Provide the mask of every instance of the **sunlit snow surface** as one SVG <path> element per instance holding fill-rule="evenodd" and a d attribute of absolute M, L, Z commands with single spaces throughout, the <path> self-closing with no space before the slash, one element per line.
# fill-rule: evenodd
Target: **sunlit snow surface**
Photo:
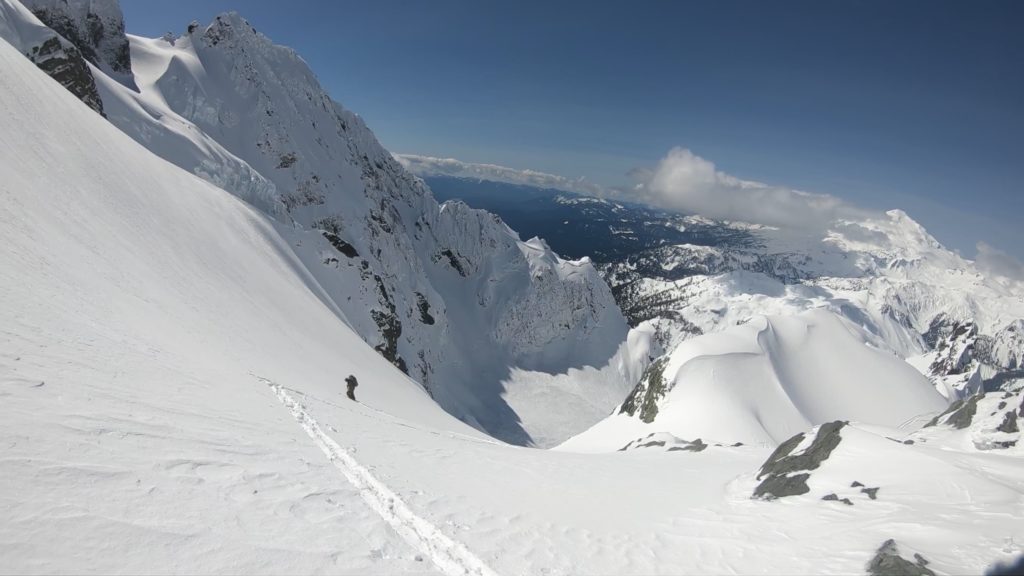
<path fill-rule="evenodd" d="M 359 336 L 404 368 L 451 414 L 503 440 L 525 445 L 552 445 L 584 429 L 605 415 L 630 387 L 629 370 L 618 370 L 616 353 L 629 330 L 608 289 L 588 260 L 563 261 L 540 240 L 523 241 L 496 217 L 457 202 L 439 205 L 420 181 L 407 172 L 384 150 L 360 117 L 333 101 L 301 58 L 290 48 L 274 44 L 237 14 L 225 14 L 178 37 L 151 39 L 129 36 L 137 91 L 97 72 L 97 82 L 110 122 L 158 156 L 232 193 L 281 222 L 280 232 L 310 275 Z M 582 405 L 554 424 L 530 387 L 544 380 L 563 380 L 572 369 L 580 375 L 561 388 L 560 402 Z M 342 254 L 324 235 L 326 230 L 352 251 Z"/>
<path fill-rule="evenodd" d="M 744 324 L 684 342 L 669 355 L 661 377 L 665 391 L 658 399 L 658 412 L 648 423 L 628 414 L 616 414 L 566 443 L 564 448 L 614 449 L 632 437 L 653 432 L 668 432 L 687 439 L 698 437 L 717 442 L 776 445 L 812 426 L 835 420 L 849 420 L 895 428 L 919 415 L 931 416 L 946 408 L 947 402 L 919 372 L 895 356 L 869 347 L 864 331 L 828 311 L 818 309 L 791 316 L 756 317 Z"/>
<path fill-rule="evenodd" d="M 457 573 L 504 574 L 859 573 L 883 540 L 896 537 L 904 551 L 922 553 L 939 573 L 979 573 L 992 562 L 1018 551 L 1024 513 L 1024 470 L 1019 450 L 980 451 L 966 438 L 977 431 L 931 428 L 918 432 L 857 424 L 843 429 L 841 445 L 811 478 L 809 494 L 768 502 L 750 499 L 757 470 L 771 450 L 764 445 L 710 446 L 700 452 L 610 452 L 596 455 L 505 446 L 454 419 L 357 336 L 291 248 L 289 231 L 231 195 L 154 156 L 50 80 L 7 43 L 0 44 L 0 377 L 0 572 Z M 345 399 L 343 378 L 359 375 L 358 404 Z M 848 487 L 855 480 L 880 489 L 876 501 Z M 820 500 L 828 492 L 852 499 L 854 506 Z M 913 446 L 886 439 L 917 438 Z"/>

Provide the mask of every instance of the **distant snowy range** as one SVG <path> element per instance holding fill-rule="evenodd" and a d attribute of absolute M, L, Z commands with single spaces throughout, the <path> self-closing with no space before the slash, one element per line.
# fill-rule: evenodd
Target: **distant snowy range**
<path fill-rule="evenodd" d="M 1024 545 L 1024 283 L 946 249 L 904 211 L 868 212 L 828 197 L 738 180 L 684 149 L 673 150 L 629 191 L 609 192 L 582 180 L 387 151 L 358 116 L 330 98 L 301 57 L 257 31 L 233 12 L 155 39 L 128 36 L 117 0 L 0 0 L 0 573 L 739 574 L 981 574 L 1020 560 Z M 354 401 L 345 396 L 349 376 L 355 377 Z"/>

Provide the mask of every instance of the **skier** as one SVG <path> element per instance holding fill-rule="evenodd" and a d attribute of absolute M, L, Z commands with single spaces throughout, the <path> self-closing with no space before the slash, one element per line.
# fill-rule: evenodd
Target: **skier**
<path fill-rule="evenodd" d="M 355 394 L 355 389 L 358 385 L 357 378 L 353 375 L 349 375 L 345 380 L 347 384 L 347 390 L 346 394 L 350 400 L 356 401 Z"/>

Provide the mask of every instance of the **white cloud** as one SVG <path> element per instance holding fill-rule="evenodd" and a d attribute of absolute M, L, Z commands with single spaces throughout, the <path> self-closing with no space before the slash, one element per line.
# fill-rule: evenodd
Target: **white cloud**
<path fill-rule="evenodd" d="M 607 194 L 606 190 L 582 178 L 572 179 L 561 176 L 530 170 L 520 170 L 493 164 L 477 164 L 464 162 L 451 158 L 440 158 L 408 154 L 393 154 L 396 160 L 412 173 L 420 177 L 445 176 L 486 180 L 554 189 L 592 196 L 603 196 Z"/>
<path fill-rule="evenodd" d="M 975 259 L 975 264 L 979 271 L 989 276 L 999 276 L 1016 281 L 1024 281 L 1024 264 L 1020 260 L 1006 252 L 991 246 L 984 242 L 978 242 L 976 246 L 977 250 L 977 255 Z"/>
<path fill-rule="evenodd" d="M 440 158 L 408 154 L 394 154 L 395 158 L 409 171 L 421 177 L 444 176 L 478 179 L 562 190 L 592 196 L 638 202 L 680 212 L 697 214 L 714 219 L 740 221 L 791 228 L 822 228 L 837 218 L 854 218 L 868 214 L 835 197 L 743 180 L 717 170 L 713 163 L 682 148 L 674 148 L 653 168 L 639 167 L 628 172 L 635 185 L 628 188 L 604 188 L 581 178 L 576 179 L 530 170 L 520 170 L 493 164 L 473 164 L 450 158 Z"/>
<path fill-rule="evenodd" d="M 642 171 L 633 171 L 647 178 L 634 188 L 635 200 L 669 209 L 698 214 L 715 219 L 742 221 L 774 226 L 804 228 L 820 228 L 837 219 L 861 217 L 868 213 L 833 196 L 803 192 L 798 190 L 743 180 L 717 170 L 713 163 L 683 148 L 673 148 L 648 175 Z"/>
<path fill-rule="evenodd" d="M 883 232 L 871 231 L 856 224 L 835 224 L 836 220 L 859 222 L 868 219 L 889 220 L 893 215 L 862 209 L 834 196 L 813 193 L 741 179 L 718 170 L 714 163 L 684 148 L 672 148 L 654 167 L 637 167 L 625 174 L 633 183 L 627 187 L 603 187 L 581 178 L 573 179 L 531 170 L 520 170 L 493 164 L 473 164 L 454 159 L 395 153 L 395 158 L 409 171 L 421 177 L 442 175 L 494 181 L 567 191 L 587 196 L 642 203 L 678 212 L 701 215 L 712 219 L 754 223 L 816 234 L 826 229 L 838 231 L 848 240 L 878 244 L 884 241 Z M 983 273 L 1024 282 L 1024 263 L 1013 256 L 980 241 L 977 246 L 976 267 Z M 928 236 L 923 241 L 936 242 Z"/>

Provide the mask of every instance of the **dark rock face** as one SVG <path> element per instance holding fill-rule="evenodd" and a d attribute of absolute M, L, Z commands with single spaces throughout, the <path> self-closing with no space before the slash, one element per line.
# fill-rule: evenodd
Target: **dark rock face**
<path fill-rule="evenodd" d="M 324 237 L 328 240 L 337 251 L 349 258 L 355 258 L 359 256 L 358 251 L 349 243 L 341 239 L 338 235 L 327 231 L 323 232 Z"/>
<path fill-rule="evenodd" d="M 805 434 L 799 433 L 782 443 L 776 448 L 762 467 L 757 478 L 759 479 L 763 476 L 772 472 L 775 465 L 786 457 L 803 441 Z"/>
<path fill-rule="evenodd" d="M 890 539 L 883 543 L 866 567 L 868 572 L 872 576 L 935 576 L 933 571 L 927 568 L 928 561 L 918 554 L 915 554 L 915 561 L 911 562 L 900 556 L 898 548 L 894 540 Z"/>
<path fill-rule="evenodd" d="M 811 490 L 806 483 L 810 476 L 807 472 L 790 476 L 770 476 L 755 488 L 753 495 L 756 498 L 773 499 L 804 494 Z"/>
<path fill-rule="evenodd" d="M 970 397 L 959 409 L 954 412 L 947 418 L 946 423 L 957 429 L 963 429 L 969 427 L 977 411 L 977 404 L 980 399 L 984 398 L 984 392 Z"/>
<path fill-rule="evenodd" d="M 947 409 L 931 420 L 924 426 L 924 428 L 936 426 L 942 418 L 948 415 L 961 408 L 964 404 L 964 400 L 958 400 L 949 405 Z"/>
<path fill-rule="evenodd" d="M 280 160 L 277 169 L 285 169 L 290 167 L 297 162 L 297 157 L 295 153 L 290 152 L 280 156 Z"/>
<path fill-rule="evenodd" d="M 439 261 L 442 257 L 446 258 L 450 266 L 462 277 L 467 277 L 468 275 L 459 257 L 450 249 L 445 249 L 438 255 L 434 257 L 434 262 Z"/>
<path fill-rule="evenodd" d="M 770 457 L 768 462 L 762 467 L 759 477 L 769 474 L 784 474 L 800 470 L 810 470 L 817 469 L 823 461 L 827 460 L 833 450 L 839 445 L 841 438 L 839 431 L 848 423 L 840 421 L 834 421 L 821 426 L 810 447 L 800 454 L 784 456 L 775 460 Z M 790 439 L 787 443 L 799 438 L 793 445 L 793 448 L 803 439 L 801 434 Z"/>
<path fill-rule="evenodd" d="M 837 501 L 847 505 L 852 506 L 853 502 L 848 498 L 844 498 L 840 499 L 836 494 L 830 493 L 822 498 L 823 501 Z"/>
<path fill-rule="evenodd" d="M 647 423 L 653 422 L 658 412 L 658 403 L 668 391 L 668 386 L 663 374 L 668 362 L 668 357 L 663 357 L 652 363 L 645 371 L 640 381 L 628 396 L 620 409 L 619 413 L 626 413 L 632 416 L 639 411 L 641 420 Z"/>
<path fill-rule="evenodd" d="M 92 5 L 84 8 L 84 18 L 78 13 L 83 11 L 80 6 L 81 2 L 48 2 L 40 0 L 27 0 L 24 4 L 47 26 L 55 31 L 78 48 L 85 59 L 99 68 L 115 74 L 130 77 L 132 73 L 129 43 L 125 34 L 123 16 L 118 12 L 102 14 L 93 11 Z"/>
<path fill-rule="evenodd" d="M 321 230 L 323 235 L 337 251 L 348 258 L 355 258 L 359 257 L 359 253 L 353 245 L 342 239 L 343 228 L 339 219 L 329 217 L 314 221 L 312 227 Z"/>
<path fill-rule="evenodd" d="M 871 500 L 877 500 L 877 494 L 880 488 L 878 487 L 867 488 L 864 484 L 858 481 L 853 481 L 850 485 L 851 488 L 861 488 L 860 492 L 867 495 Z M 840 499 L 835 493 L 830 493 L 822 498 L 822 500 L 829 501 L 838 501 L 848 505 L 853 505 L 853 502 L 848 498 L 844 498 Z"/>
<path fill-rule="evenodd" d="M 996 431 L 1007 433 L 1016 433 L 1020 431 L 1017 422 L 1017 415 L 1012 410 L 1005 413 L 1002 423 L 997 427 Z"/>
<path fill-rule="evenodd" d="M 785 496 L 803 494 L 810 490 L 805 481 L 811 476 L 808 472 L 789 476 L 796 472 L 803 472 L 817 469 L 831 454 L 841 441 L 840 431 L 847 423 L 839 420 L 821 425 L 810 446 L 798 454 L 790 454 L 804 440 L 804 434 L 798 434 L 781 444 L 770 456 L 761 468 L 757 478 L 767 477 L 754 490 L 754 497 L 772 499 Z"/>
<path fill-rule="evenodd" d="M 946 411 L 932 419 L 925 427 L 935 426 L 945 418 L 944 423 L 952 426 L 957 429 L 963 429 L 969 427 L 977 410 L 977 403 L 985 396 L 984 392 L 973 396 L 965 400 L 958 400 L 949 406 Z"/>
<path fill-rule="evenodd" d="M 100 114 L 104 116 L 103 105 L 97 89 L 93 75 L 81 53 L 75 46 L 63 41 L 59 36 L 55 35 L 32 49 L 25 55 L 42 70 L 91 108 Z"/>
<path fill-rule="evenodd" d="M 361 263 L 361 274 L 364 280 L 372 277 L 376 287 L 378 301 L 383 309 L 374 309 L 370 311 L 371 317 L 377 326 L 381 337 L 381 342 L 375 346 L 375 350 L 404 373 L 409 374 L 407 362 L 398 353 L 398 341 L 402 334 L 403 328 L 401 321 L 396 313 L 396 306 L 381 277 L 371 272 L 368 261 L 364 260 Z"/>
<path fill-rule="evenodd" d="M 708 445 L 699 438 L 686 446 L 675 446 L 668 448 L 668 452 L 677 451 L 685 451 L 698 452 L 702 451 L 706 449 Z"/>
<path fill-rule="evenodd" d="M 709 445 L 698 438 L 692 441 L 685 440 L 666 435 L 661 439 L 656 438 L 656 433 L 652 433 L 644 437 L 631 441 L 617 451 L 623 452 L 637 449 L 656 448 L 665 448 L 665 452 L 676 452 L 680 451 L 693 452 L 700 452 L 706 449 Z"/>
<path fill-rule="evenodd" d="M 941 314 L 932 320 L 927 332 L 922 335 L 926 343 L 935 349 L 938 354 L 935 361 L 929 368 L 932 374 L 960 374 L 967 370 L 974 358 L 974 347 L 978 337 L 978 326 L 971 322 L 954 322 L 945 315 Z"/>
<path fill-rule="evenodd" d="M 981 391 L 992 392 L 1010 386 L 1015 382 L 1024 379 L 1024 321 L 1017 319 L 993 334 L 982 334 L 974 322 L 967 320 L 956 320 L 943 313 L 933 318 L 927 331 L 922 334 L 923 341 L 935 351 L 935 358 L 928 370 L 932 376 L 944 379 L 952 377 L 956 387 L 970 393 Z M 984 380 L 979 370 L 984 365 L 995 372 Z"/>
<path fill-rule="evenodd" d="M 424 324 L 431 325 L 435 324 L 435 318 L 430 313 L 430 306 L 423 294 L 416 292 L 415 294 L 417 301 L 417 306 L 420 313 L 420 319 Z"/>

